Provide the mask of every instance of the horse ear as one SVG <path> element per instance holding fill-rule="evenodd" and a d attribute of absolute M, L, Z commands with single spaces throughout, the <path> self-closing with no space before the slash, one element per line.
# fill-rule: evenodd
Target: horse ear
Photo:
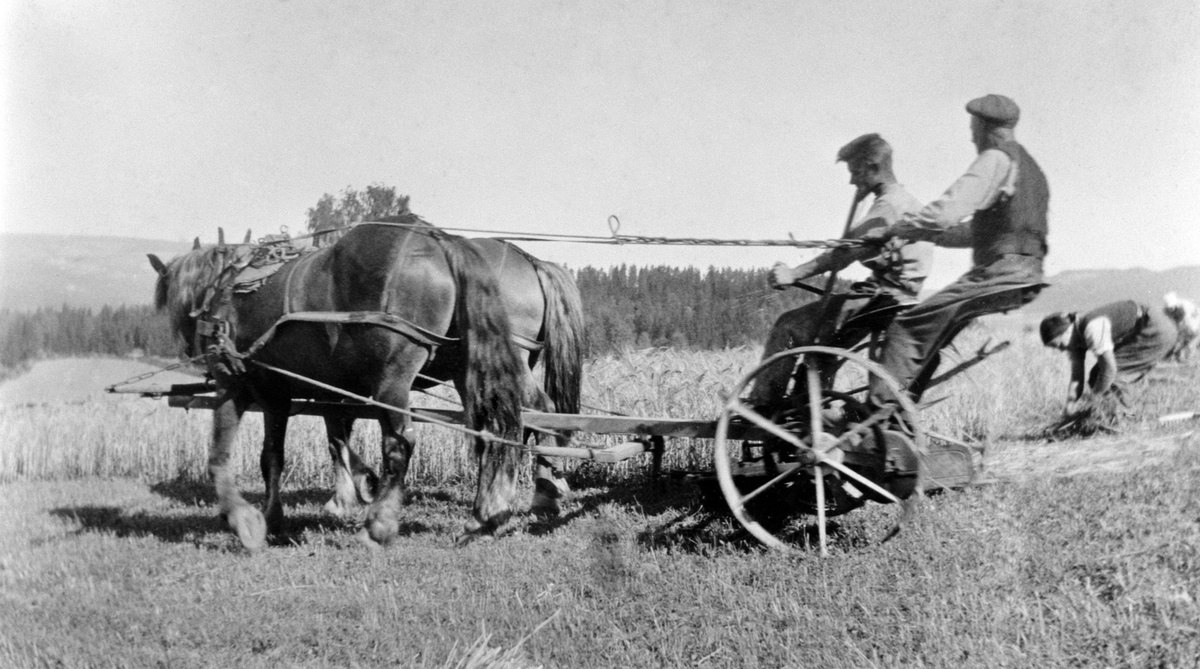
<path fill-rule="evenodd" d="M 252 239 L 252 233 L 251 229 L 248 228 L 245 236 L 244 243 L 247 244 L 251 243 Z"/>
<path fill-rule="evenodd" d="M 167 273 L 167 266 L 154 254 L 147 254 L 147 256 L 151 265 L 160 276 L 165 276 Z"/>
<path fill-rule="evenodd" d="M 198 236 L 194 239 L 193 250 L 200 250 L 201 248 L 201 243 Z"/>
<path fill-rule="evenodd" d="M 223 248 L 225 245 L 225 238 L 223 228 L 219 227 L 218 230 L 218 247 Z"/>

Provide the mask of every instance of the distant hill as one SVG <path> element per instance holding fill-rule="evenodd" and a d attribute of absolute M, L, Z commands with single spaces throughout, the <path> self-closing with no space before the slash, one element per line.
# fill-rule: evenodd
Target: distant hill
<path fill-rule="evenodd" d="M 0 233 L 0 307 L 22 311 L 65 305 L 98 309 L 103 306 L 150 304 L 155 276 L 145 257 L 147 253 L 155 253 L 166 259 L 187 251 L 189 243 L 134 238 Z M 1157 271 L 1143 269 L 1113 270 L 1075 270 L 1063 272 L 1047 279 L 1052 285 L 1034 302 L 1021 311 L 1031 315 L 1063 310 L 1081 310 L 1117 299 L 1134 298 L 1157 304 L 1165 292 L 1173 290 L 1200 302 L 1200 265 Z"/>
<path fill-rule="evenodd" d="M 0 233 L 0 307 L 29 312 L 43 306 L 57 308 L 64 305 L 97 309 L 104 306 L 147 305 L 151 302 L 156 275 L 147 260 L 146 253 L 155 253 L 167 260 L 191 248 L 189 243 L 117 237 Z"/>
<path fill-rule="evenodd" d="M 1136 299 L 1151 305 L 1160 305 L 1164 294 L 1174 290 L 1183 296 L 1200 302 L 1200 265 L 1155 271 L 1139 268 L 1123 270 L 1078 270 L 1066 271 L 1051 277 L 1047 280 L 1051 285 L 1033 302 L 1023 310 L 1030 313 L 1046 314 L 1057 311 L 1079 311 L 1120 299 Z"/>

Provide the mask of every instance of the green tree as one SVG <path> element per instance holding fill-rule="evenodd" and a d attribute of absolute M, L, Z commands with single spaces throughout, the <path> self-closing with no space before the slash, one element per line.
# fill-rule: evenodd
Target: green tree
<path fill-rule="evenodd" d="M 314 235 L 315 246 L 323 246 L 333 243 L 348 227 L 365 220 L 377 220 L 409 212 L 409 196 L 398 196 L 395 188 L 376 182 L 361 190 L 348 186 L 336 195 L 325 193 L 319 198 L 315 206 L 307 210 L 306 229 Z"/>

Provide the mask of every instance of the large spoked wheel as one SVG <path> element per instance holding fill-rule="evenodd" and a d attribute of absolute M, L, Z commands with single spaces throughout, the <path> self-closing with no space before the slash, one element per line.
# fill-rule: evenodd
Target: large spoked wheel
<path fill-rule="evenodd" d="M 869 500 L 884 503 L 901 503 L 918 495 L 920 458 L 925 451 L 926 435 L 917 418 L 917 407 L 886 370 L 864 356 L 840 348 L 809 346 L 784 351 L 765 360 L 737 383 L 719 418 L 714 449 L 715 469 L 720 489 L 731 513 L 748 532 L 767 546 L 784 550 L 788 545 L 767 528 L 777 528 L 779 519 L 807 513 L 817 515 L 822 555 L 826 552 L 825 517 L 846 513 Z M 763 413 L 740 400 L 747 388 L 770 366 L 784 360 L 790 361 L 794 370 L 794 387 Z M 868 379 L 873 376 L 882 380 L 892 396 L 878 408 L 867 402 Z M 904 516 L 910 512 L 910 504 L 904 503 Z M 898 531 L 901 520 L 888 536 Z"/>

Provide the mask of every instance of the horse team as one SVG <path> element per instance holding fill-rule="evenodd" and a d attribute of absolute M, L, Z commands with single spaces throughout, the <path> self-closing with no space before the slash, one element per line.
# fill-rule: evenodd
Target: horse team
<path fill-rule="evenodd" d="M 342 415 L 325 417 L 329 449 L 336 472 L 335 492 L 325 509 L 338 514 L 358 504 L 368 504 L 364 529 L 367 540 L 384 545 L 399 535 L 407 469 L 417 443 L 409 409 L 409 391 L 444 381 L 453 383 L 462 401 L 465 426 L 476 432 L 473 446 L 479 470 L 472 510 L 461 539 L 499 531 L 509 523 L 516 507 L 516 472 L 527 437 L 521 423 L 521 409 L 578 413 L 581 377 L 583 313 L 578 290 L 566 269 L 537 259 L 505 241 L 451 236 L 407 211 L 396 218 L 356 225 L 333 244 L 289 260 L 253 292 L 235 292 L 236 278 L 257 248 L 249 244 L 200 247 L 167 263 L 150 256 L 157 277 L 155 307 L 168 312 L 173 329 L 185 343 L 188 355 L 202 357 L 218 388 L 209 465 L 222 516 L 247 549 L 257 552 L 284 521 L 280 488 L 289 411 L 293 398 L 342 400 L 334 387 L 397 408 L 380 417 L 382 469 L 380 478 L 348 446 L 353 419 Z M 265 415 L 261 467 L 266 489 L 265 514 L 247 502 L 236 488 L 230 455 L 242 415 L 255 403 Z M 535 488 L 531 512 L 554 514 L 567 486 L 550 459 L 535 457 Z M 544 383 L 539 387 L 531 370 L 540 360 Z"/>

